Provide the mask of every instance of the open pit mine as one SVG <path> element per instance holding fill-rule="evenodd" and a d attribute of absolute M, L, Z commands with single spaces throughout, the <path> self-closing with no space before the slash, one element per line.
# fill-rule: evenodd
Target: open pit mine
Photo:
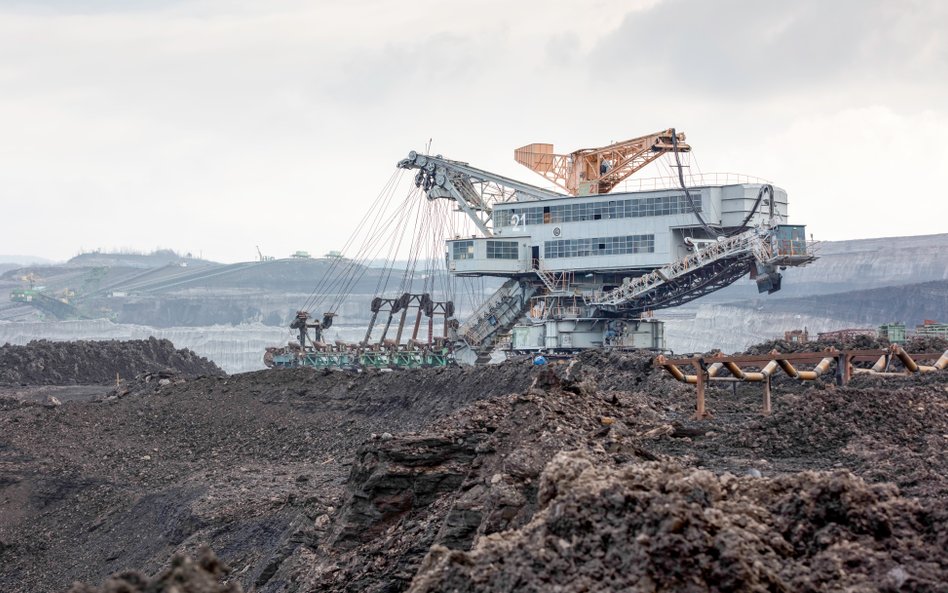
<path fill-rule="evenodd" d="M 671 129 L 608 145 L 557 154 L 550 143 L 518 147 L 514 159 L 545 179 L 541 188 L 438 155 L 408 153 L 355 229 L 344 256 L 270 258 L 226 266 L 164 251 L 144 256 L 88 253 L 65 265 L 8 270 L 0 278 L 11 294 L 0 310 L 0 591 L 87 593 L 517 592 L 663 591 L 944 591 L 948 576 L 948 348 L 944 235 L 888 242 L 884 253 L 864 242 L 819 245 L 789 215 L 789 194 L 774 183 L 747 176 L 686 173 L 691 148 L 682 132 Z M 660 159 L 673 173 L 657 180 L 632 175 Z M 872 271 L 855 272 L 867 259 L 879 263 Z"/>

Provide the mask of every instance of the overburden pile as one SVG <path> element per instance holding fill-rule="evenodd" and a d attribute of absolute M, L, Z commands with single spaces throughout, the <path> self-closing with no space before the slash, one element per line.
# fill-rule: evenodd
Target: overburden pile
<path fill-rule="evenodd" d="M 117 374 L 120 379 L 131 379 L 143 374 L 162 372 L 189 377 L 222 375 L 223 371 L 214 363 L 188 349 L 176 349 L 170 340 L 152 338 L 145 340 L 121 341 L 85 341 L 59 342 L 44 340 L 34 340 L 23 346 L 6 344 L 0 347 L 0 384 L 15 385 L 87 385 L 115 383 Z"/>
<path fill-rule="evenodd" d="M 411 593 L 530 591 L 578 592 L 583 591 L 858 591 L 939 590 L 948 578 L 944 555 L 948 534 L 943 524 L 935 526 L 918 502 L 902 498 L 891 485 L 870 485 L 848 472 L 806 472 L 769 479 L 715 474 L 662 463 L 643 463 L 610 468 L 581 453 L 559 453 L 545 470 L 539 485 L 540 509 L 524 528 L 481 539 L 471 552 L 453 551 L 441 545 L 431 550 L 410 588 Z"/>
<path fill-rule="evenodd" d="M 714 418 L 695 421 L 695 390 L 654 367 L 652 352 L 587 352 L 569 360 L 535 368 L 528 359 L 482 368 L 451 368 L 359 373 L 287 369 L 168 382 L 131 383 L 133 396 L 69 402 L 57 407 L 18 406 L 0 410 L 0 589 L 5 591 L 64 590 L 75 580 L 102 584 L 111 573 L 127 576 L 104 583 L 102 591 L 142 588 L 152 581 L 127 569 L 165 577 L 208 544 L 233 571 L 175 572 L 181 591 L 207 591 L 208 574 L 216 584 L 261 592 L 312 591 L 387 593 L 406 591 L 799 591 L 941 591 L 948 580 L 948 513 L 943 505 L 948 492 L 948 387 L 945 375 L 874 378 L 859 376 L 844 389 L 827 382 L 774 388 L 774 414 L 759 416 L 760 385 L 709 386 L 706 397 Z"/>

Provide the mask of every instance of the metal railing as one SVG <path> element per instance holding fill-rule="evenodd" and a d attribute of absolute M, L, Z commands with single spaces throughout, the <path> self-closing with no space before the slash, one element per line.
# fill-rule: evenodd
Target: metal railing
<path fill-rule="evenodd" d="M 761 235 L 755 230 L 743 233 L 712 244 L 652 272 L 625 282 L 619 287 L 607 292 L 596 292 L 586 295 L 587 303 L 599 305 L 618 305 L 647 292 L 686 273 L 724 258 L 733 257 L 742 253 L 753 252 L 759 260 L 766 261 L 772 258 L 767 240 L 767 235 Z"/>
<path fill-rule="evenodd" d="M 549 270 L 540 263 L 533 268 L 535 272 L 547 288 L 550 293 L 565 293 L 569 291 L 573 277 L 573 273 L 569 271 L 562 271 L 558 272 Z"/>
<path fill-rule="evenodd" d="M 769 180 L 744 174 L 727 172 L 709 172 L 711 173 L 684 174 L 685 182 L 687 187 L 715 186 L 744 184 L 772 184 Z M 673 175 L 645 178 L 630 178 L 617 185 L 613 192 L 655 191 L 660 190 L 681 189 L 679 178 Z"/>

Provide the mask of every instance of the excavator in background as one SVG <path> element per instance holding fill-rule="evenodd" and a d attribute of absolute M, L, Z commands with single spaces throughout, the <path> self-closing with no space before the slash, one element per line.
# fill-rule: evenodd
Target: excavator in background
<path fill-rule="evenodd" d="M 54 295 L 47 292 L 44 286 L 37 285 L 42 279 L 33 271 L 18 278 L 27 284 L 28 288 L 15 289 L 10 292 L 10 302 L 28 303 L 57 319 L 79 319 L 83 318 L 80 312 L 71 302 L 76 292 L 70 289 L 65 289 Z"/>
<path fill-rule="evenodd" d="M 276 258 L 273 256 L 264 255 L 257 245 L 256 248 L 258 255 L 258 261 L 263 262 L 274 261 Z"/>

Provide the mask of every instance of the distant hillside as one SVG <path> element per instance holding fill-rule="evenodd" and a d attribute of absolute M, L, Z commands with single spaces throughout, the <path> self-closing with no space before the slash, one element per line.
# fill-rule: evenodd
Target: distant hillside
<path fill-rule="evenodd" d="M 66 262 L 66 266 L 77 267 L 117 267 L 156 268 L 171 265 L 185 264 L 190 265 L 203 265 L 214 264 L 214 262 L 193 257 L 190 253 L 182 254 L 166 249 L 145 254 L 116 252 L 95 252 L 83 253 L 72 258 Z"/>
<path fill-rule="evenodd" d="M 4 266 L 8 264 L 13 264 L 17 266 L 36 265 L 49 265 L 55 263 L 51 260 L 37 256 L 23 255 L 8 255 L 0 254 L 0 266 Z"/>
<path fill-rule="evenodd" d="M 119 253 L 85 253 L 64 264 L 0 271 L 0 320 L 20 321 L 49 319 L 49 315 L 26 303 L 4 301 L 13 290 L 26 286 L 21 277 L 31 271 L 49 294 L 62 295 L 81 310 L 83 317 L 164 327 L 254 323 L 285 327 L 336 262 L 336 272 L 345 270 L 345 281 L 322 283 L 329 294 L 319 307 L 339 301 L 340 322 L 358 324 L 368 322 L 370 302 L 388 277 L 388 296 L 400 291 L 402 270 L 389 275 L 382 268 L 355 266 L 351 262 L 320 258 L 285 259 L 225 265 L 193 258 L 166 249 L 149 254 Z M 895 292 L 869 296 L 856 308 L 837 305 L 838 300 L 817 300 L 817 296 L 948 280 L 948 269 L 943 260 L 948 248 L 948 234 L 926 236 L 827 242 L 820 246 L 820 259 L 803 269 L 786 269 L 782 290 L 774 295 L 759 295 L 753 282 L 746 280 L 680 308 L 657 313 L 681 318 L 696 317 L 696 310 L 716 304 L 735 303 L 737 307 L 794 315 L 853 321 L 881 317 L 911 321 L 925 317 L 948 317 L 938 314 L 937 306 L 927 295 L 902 303 Z M 455 301 L 460 316 L 483 302 L 500 281 L 489 279 L 457 279 Z M 422 289 L 416 276 L 415 289 Z"/>
<path fill-rule="evenodd" d="M 746 278 L 701 300 L 702 304 L 717 302 L 721 303 L 760 298 L 762 302 L 778 297 L 800 297 L 919 283 L 937 280 L 948 280 L 948 266 L 945 262 L 945 255 L 948 251 L 948 234 L 866 239 L 847 241 L 829 241 L 818 244 L 817 253 L 820 257 L 812 264 L 802 268 L 789 268 L 783 272 L 784 279 L 781 291 L 773 295 L 760 296 L 753 281 Z"/>
<path fill-rule="evenodd" d="M 809 315 L 851 321 L 856 324 L 872 326 L 895 321 L 901 321 L 912 327 L 927 319 L 934 319 L 948 323 L 948 279 L 932 282 L 854 291 L 809 297 L 781 298 L 759 301 L 754 308 L 759 313 L 805 313 Z"/>

